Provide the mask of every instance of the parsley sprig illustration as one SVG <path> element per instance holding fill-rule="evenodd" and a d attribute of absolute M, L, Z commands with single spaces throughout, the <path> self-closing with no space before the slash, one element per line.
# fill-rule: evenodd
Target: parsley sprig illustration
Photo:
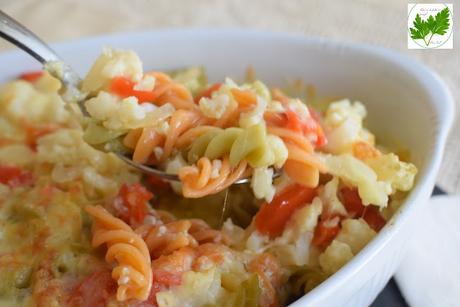
<path fill-rule="evenodd" d="M 413 23 L 414 28 L 410 28 L 411 36 L 412 39 L 422 39 L 427 47 L 429 45 L 434 34 L 443 35 L 447 32 L 450 25 L 449 20 L 449 10 L 450 9 L 446 8 L 436 14 L 436 16 L 430 15 L 427 20 L 423 20 L 418 13 Z M 428 40 L 425 39 L 429 36 Z"/>

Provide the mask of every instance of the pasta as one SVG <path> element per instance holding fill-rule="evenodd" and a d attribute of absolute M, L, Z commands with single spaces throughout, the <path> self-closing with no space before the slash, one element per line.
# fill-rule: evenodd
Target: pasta
<path fill-rule="evenodd" d="M 169 255 L 175 251 L 187 246 L 194 247 L 206 243 L 221 243 L 226 241 L 222 233 L 209 227 L 204 221 L 197 219 L 181 220 L 177 221 L 170 215 L 158 211 L 159 215 L 153 219 L 155 223 L 142 225 L 134 231 L 141 236 L 146 243 L 151 255 L 154 259 L 164 255 Z"/>
<path fill-rule="evenodd" d="M 191 166 L 183 167 L 179 172 L 179 177 L 183 184 L 183 192 L 184 196 L 192 198 L 198 198 L 209 194 L 218 192 L 230 186 L 234 182 L 243 176 L 246 170 L 247 162 L 244 160 L 240 162 L 237 166 L 232 168 L 228 157 L 224 157 L 218 170 L 216 176 L 214 176 L 212 168 L 213 168 L 211 161 L 207 158 L 202 158 L 198 161 L 196 166 Z"/>
<path fill-rule="evenodd" d="M 188 160 L 192 163 L 196 162 L 200 157 L 205 157 L 211 160 L 221 158 L 225 155 L 229 155 L 229 161 L 232 166 L 237 165 L 241 160 L 246 160 L 251 167 L 266 167 L 272 165 L 283 165 L 286 159 L 285 152 L 286 150 L 283 143 L 266 134 L 265 127 L 261 124 L 257 124 L 245 129 L 240 128 L 214 129 L 203 134 L 192 143 L 188 155 Z"/>
<path fill-rule="evenodd" d="M 106 243 L 107 246 L 106 261 L 110 263 L 116 260 L 118 263 L 112 272 L 112 276 L 118 283 L 117 296 L 117 300 L 124 301 L 133 298 L 141 300 L 145 300 L 149 295 L 152 283 L 152 275 L 149 252 L 145 242 L 125 223 L 109 214 L 106 210 L 98 206 L 96 207 L 87 207 L 86 210 L 95 220 L 92 244 L 96 247 Z"/>
<path fill-rule="evenodd" d="M 90 116 L 85 118 L 59 95 L 60 82 L 45 72 L 34 72 L 0 86 L 0 305 L 11 306 L 229 306 L 234 307 L 283 306 L 312 289 L 340 269 L 373 239 L 399 207 L 416 179 L 417 167 L 377 142 L 376 137 L 363 126 L 366 110 L 363 104 L 343 99 L 321 105 L 319 114 L 311 106 L 277 88 L 270 89 L 251 73 L 251 82 L 236 82 L 229 78 L 209 84 L 203 68 L 194 67 L 167 73 L 154 71 L 144 72 L 139 58 L 134 52 L 106 49 L 90 70 L 81 87 L 88 95 L 85 104 Z M 113 152 L 122 153 L 135 161 L 179 176 L 180 182 L 167 182 L 158 177 L 142 174 L 120 160 Z M 243 178 L 246 184 L 233 184 Z M 302 92 L 300 81 L 295 90 Z"/>

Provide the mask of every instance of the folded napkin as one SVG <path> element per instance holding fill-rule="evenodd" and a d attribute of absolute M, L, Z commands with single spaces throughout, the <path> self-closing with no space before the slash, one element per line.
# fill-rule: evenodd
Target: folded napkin
<path fill-rule="evenodd" d="M 460 306 L 460 196 L 439 196 L 431 198 L 425 209 L 419 214 L 414 236 L 408 243 L 408 252 L 396 274 L 395 278 L 407 303 L 412 307 L 431 307 L 438 306 L 443 307 Z"/>

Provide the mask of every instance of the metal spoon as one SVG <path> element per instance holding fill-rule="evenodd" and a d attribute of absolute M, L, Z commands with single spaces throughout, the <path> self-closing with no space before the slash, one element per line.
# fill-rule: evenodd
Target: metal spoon
<path fill-rule="evenodd" d="M 85 95 L 79 90 L 79 86 L 81 79 L 77 73 L 57 55 L 55 51 L 36 35 L 24 26 L 0 10 L 0 36 L 18 47 L 33 57 L 42 64 L 45 70 L 62 82 L 63 86 L 61 93 L 64 97 L 65 101 L 76 102 L 84 116 L 89 116 L 84 104 Z M 156 176 L 168 181 L 179 181 L 179 176 L 166 173 L 163 171 L 134 162 L 131 159 L 120 153 L 114 152 L 119 158 L 131 166 L 147 174 Z M 241 184 L 249 182 L 251 178 L 242 178 L 234 182 L 234 184 Z M 280 176 L 281 171 L 274 171 L 274 178 Z"/>

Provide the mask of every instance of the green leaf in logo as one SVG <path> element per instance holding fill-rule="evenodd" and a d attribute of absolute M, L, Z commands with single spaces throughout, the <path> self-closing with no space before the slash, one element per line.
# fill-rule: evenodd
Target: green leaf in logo
<path fill-rule="evenodd" d="M 443 35 L 448 31 L 450 25 L 449 20 L 449 15 L 450 13 L 448 8 L 446 8 L 436 14 L 436 16 L 430 15 L 427 20 L 422 20 L 418 13 L 413 23 L 414 28 L 410 27 L 411 37 L 413 39 L 422 39 L 427 47 L 429 45 L 434 34 Z M 431 32 L 431 35 L 427 41 L 426 38 Z"/>
<path fill-rule="evenodd" d="M 417 14 L 413 24 L 415 28 L 410 28 L 411 34 L 411 38 L 414 39 L 423 39 L 428 35 L 430 31 L 428 27 L 428 23 L 426 21 L 422 20 L 419 14 Z"/>
<path fill-rule="evenodd" d="M 447 31 L 450 25 L 449 20 L 449 13 L 450 13 L 448 8 L 445 8 L 440 12 L 436 14 L 436 16 L 430 25 L 430 30 L 431 30 L 433 34 L 444 35 Z M 431 20 L 432 19 L 434 17 L 430 16 Z"/>

